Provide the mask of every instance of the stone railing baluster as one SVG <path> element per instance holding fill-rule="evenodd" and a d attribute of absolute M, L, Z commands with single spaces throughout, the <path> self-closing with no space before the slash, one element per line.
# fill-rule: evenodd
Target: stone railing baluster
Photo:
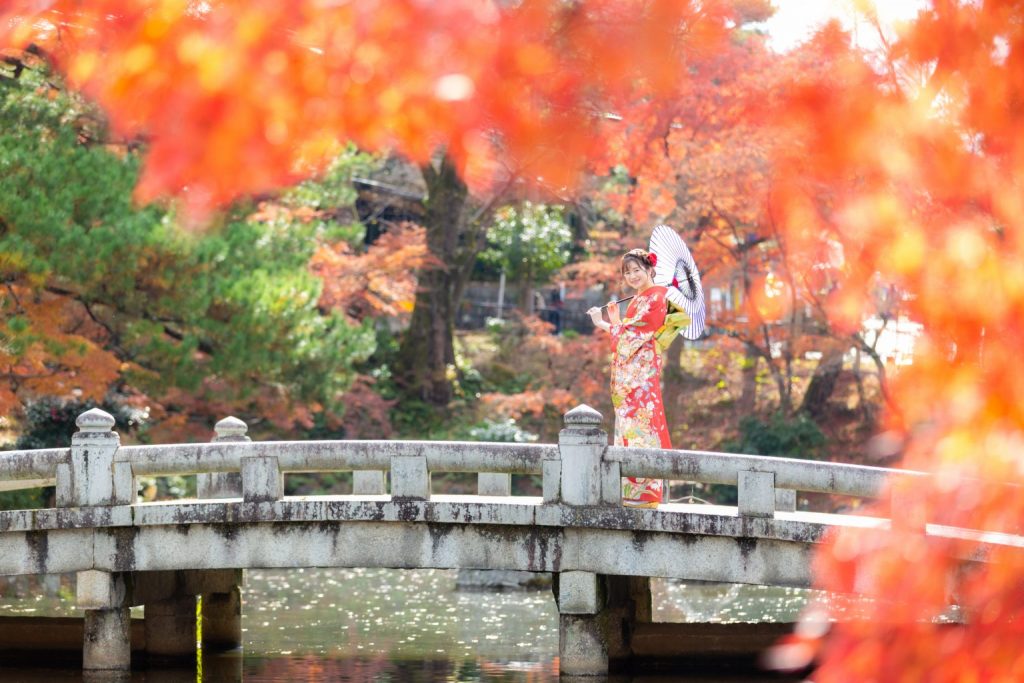
<path fill-rule="evenodd" d="M 241 462 L 242 497 L 245 503 L 260 503 L 281 500 L 284 495 L 284 477 L 280 467 L 278 457 L 270 455 L 242 456 Z"/>
<path fill-rule="evenodd" d="M 494 473 L 480 472 L 478 475 L 477 494 L 483 496 L 511 496 L 511 473 Z"/>
<path fill-rule="evenodd" d="M 557 503 L 561 501 L 561 483 L 562 467 L 560 455 L 560 451 L 556 449 L 545 454 L 541 464 L 542 469 L 541 473 L 542 479 L 542 499 L 544 504 Z"/>
<path fill-rule="evenodd" d="M 738 474 L 738 511 L 740 516 L 747 517 L 774 517 L 776 504 L 775 475 L 770 472 L 763 472 L 748 470 L 740 470 Z"/>
<path fill-rule="evenodd" d="M 418 500 L 429 500 L 431 492 L 430 481 L 430 474 L 427 467 L 426 457 L 422 455 L 393 455 L 391 459 L 391 495 L 393 499 Z"/>

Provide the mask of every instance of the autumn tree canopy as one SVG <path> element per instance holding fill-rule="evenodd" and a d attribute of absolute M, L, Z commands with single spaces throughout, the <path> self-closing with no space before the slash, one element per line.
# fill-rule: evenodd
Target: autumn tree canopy
<path fill-rule="evenodd" d="M 203 414 L 237 412 L 275 414 L 280 426 L 311 422 L 314 412 L 340 414 L 341 396 L 354 377 L 353 365 L 374 351 L 374 334 L 361 320 L 334 313 L 321 300 L 322 281 L 307 265 L 317 249 L 335 248 L 361 238 L 361 230 L 316 214 L 296 215 L 288 204 L 316 190 L 315 183 L 301 185 L 280 197 L 275 209 L 238 205 L 199 235 L 182 232 L 166 209 L 134 206 L 130 196 L 138 178 L 139 154 L 104 142 L 103 117 L 80 98 L 57 87 L 58 78 L 37 64 L 14 77 L 0 76 L 0 311 L 0 415 L 7 415 L 33 397 L 53 395 L 100 401 L 113 387 L 130 403 L 149 406 L 156 423 L 173 407 L 180 424 L 201 405 Z M 361 162 L 351 153 L 336 160 L 337 173 L 348 174 Z M 178 424 L 177 438 L 189 433 Z"/>

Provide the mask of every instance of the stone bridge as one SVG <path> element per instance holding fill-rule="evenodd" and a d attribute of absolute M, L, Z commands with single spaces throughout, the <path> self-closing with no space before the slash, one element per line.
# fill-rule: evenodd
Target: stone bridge
<path fill-rule="evenodd" d="M 112 416 L 95 409 L 82 414 L 70 448 L 0 453 L 0 489 L 56 486 L 55 508 L 0 512 L 0 575 L 77 573 L 77 602 L 84 611 L 83 663 L 86 671 L 128 671 L 132 645 L 129 606 L 145 604 L 145 644 L 149 655 L 195 655 L 196 595 L 202 595 L 204 645 L 234 647 L 241 643 L 241 570 L 248 568 L 349 567 L 502 569 L 553 573 L 555 598 L 560 615 L 560 668 L 565 674 L 604 674 L 613 663 L 636 656 L 631 639 L 651 619 L 650 577 L 803 587 L 810 585 L 810 555 L 831 527 L 856 526 L 889 529 L 889 519 L 795 511 L 796 492 L 818 492 L 868 499 L 891 494 L 897 507 L 901 483 L 922 473 L 771 457 L 706 452 L 612 447 L 596 410 L 581 405 L 566 414 L 558 445 L 393 441 L 251 442 L 244 422 L 228 417 L 217 424 L 212 443 L 121 447 Z M 626 476 L 731 485 L 738 488 L 738 505 L 664 504 L 655 510 L 625 509 L 620 502 L 620 478 Z M 353 471 L 353 495 L 284 496 L 285 474 Z M 136 477 L 197 474 L 197 500 L 138 503 Z M 432 495 L 430 483 L 433 471 L 478 473 L 478 495 Z M 1020 544 L 1020 537 L 985 534 L 927 524 L 923 534 L 977 539 L 983 544 Z M 541 475 L 542 497 L 511 496 L 511 474 Z"/>

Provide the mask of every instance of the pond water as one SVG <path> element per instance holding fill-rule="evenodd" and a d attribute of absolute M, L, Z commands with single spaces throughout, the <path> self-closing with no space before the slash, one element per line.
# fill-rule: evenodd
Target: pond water
<path fill-rule="evenodd" d="M 202 671 L 142 671 L 133 675 L 132 681 L 243 680 L 247 683 L 310 680 L 399 682 L 488 681 L 515 683 L 557 682 L 558 616 L 550 590 L 496 592 L 457 589 L 455 571 L 432 570 L 332 569 L 248 570 L 244 589 L 243 652 L 206 656 L 201 663 Z M 685 583 L 654 580 L 655 621 L 694 622 L 794 621 L 808 601 L 816 597 L 813 591 L 789 588 Z M 67 589 L 61 595 L 0 599 L 0 614 L 64 615 L 77 614 Z M 0 669 L 0 681 L 81 681 L 77 669 Z M 741 680 L 688 677 L 679 674 L 642 681 Z"/>

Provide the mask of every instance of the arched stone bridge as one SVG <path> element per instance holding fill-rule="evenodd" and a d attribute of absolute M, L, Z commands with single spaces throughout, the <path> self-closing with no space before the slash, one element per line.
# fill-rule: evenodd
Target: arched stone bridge
<path fill-rule="evenodd" d="M 629 632 L 651 617 L 649 577 L 808 587 L 811 552 L 830 528 L 867 525 L 884 533 L 891 523 L 881 518 L 795 511 L 796 491 L 874 498 L 891 489 L 898 497 L 899 483 L 922 473 L 790 459 L 679 450 L 610 447 L 598 413 L 585 405 L 568 412 L 557 445 L 393 441 L 251 442 L 244 423 L 232 417 L 219 422 L 211 444 L 120 447 L 112 416 L 95 409 L 80 415 L 71 448 L 0 453 L 0 489 L 56 485 L 56 508 L 0 512 L 0 575 L 78 572 L 78 604 L 85 609 L 84 667 L 93 670 L 126 670 L 130 662 L 129 605 L 145 604 L 147 649 L 158 654 L 181 654 L 195 645 L 195 595 L 204 594 L 204 641 L 228 646 L 240 644 L 240 569 L 252 568 L 321 567 L 466 568 L 554 572 L 560 620 L 560 667 L 567 674 L 604 673 L 611 659 L 629 657 Z M 620 479 L 624 475 L 737 486 L 737 507 L 666 503 L 656 510 L 625 509 L 620 503 Z M 353 471 L 353 495 L 285 497 L 283 482 L 287 473 Z M 198 500 L 138 503 L 136 477 L 197 474 Z M 478 472 L 478 496 L 431 495 L 431 472 Z M 929 525 L 921 531 L 933 536 L 975 537 L 987 543 L 1020 544 L 1020 538 Z M 510 496 L 511 474 L 541 475 L 542 497 Z"/>

